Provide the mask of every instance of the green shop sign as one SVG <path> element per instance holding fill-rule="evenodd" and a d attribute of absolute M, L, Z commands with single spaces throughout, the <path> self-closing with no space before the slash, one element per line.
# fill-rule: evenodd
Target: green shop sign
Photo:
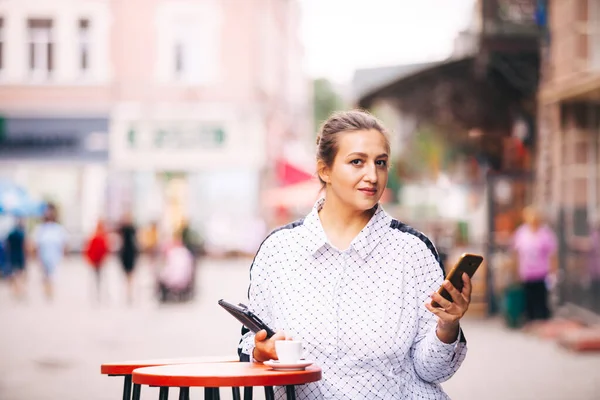
<path fill-rule="evenodd" d="M 217 147 L 222 146 L 225 140 L 225 133 L 224 129 L 218 126 L 202 126 L 191 128 L 160 128 L 153 132 L 153 143 L 155 147 L 163 149 L 173 149 Z"/>
<path fill-rule="evenodd" d="M 185 126 L 172 126 L 155 127 L 151 132 L 151 146 L 160 149 L 187 149 L 210 148 L 220 147 L 224 144 L 226 137 L 225 131 L 222 127 L 217 125 Z M 127 141 L 130 148 L 134 148 L 138 146 L 138 132 L 132 126 L 127 133 Z"/>

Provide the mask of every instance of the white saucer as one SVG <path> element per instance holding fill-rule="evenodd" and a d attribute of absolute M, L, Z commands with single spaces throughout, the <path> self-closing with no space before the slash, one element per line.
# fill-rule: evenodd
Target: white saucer
<path fill-rule="evenodd" d="M 283 370 L 287 371 L 300 370 L 304 370 L 308 366 L 312 365 L 315 362 L 307 360 L 302 360 L 298 362 L 294 363 L 282 363 L 278 360 L 270 360 L 264 362 L 264 364 L 271 367 L 275 370 Z"/>

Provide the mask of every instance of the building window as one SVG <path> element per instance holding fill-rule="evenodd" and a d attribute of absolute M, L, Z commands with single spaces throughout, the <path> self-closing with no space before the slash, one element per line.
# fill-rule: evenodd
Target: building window
<path fill-rule="evenodd" d="M 169 77 L 174 80 L 188 84 L 198 85 L 211 83 L 216 79 L 217 65 L 217 55 L 218 37 L 210 34 L 210 26 L 201 25 L 194 21 L 183 20 L 178 22 L 173 31 L 173 36 L 169 43 L 170 47 L 169 52 Z"/>
<path fill-rule="evenodd" d="M 89 72 L 90 64 L 90 24 L 88 19 L 80 19 L 78 26 L 79 53 L 78 60 L 79 58 L 79 70 L 83 73 Z"/>
<path fill-rule="evenodd" d="M 571 223 L 572 235 L 579 237 L 585 237 L 589 235 L 589 224 L 588 211 L 586 207 L 577 207 L 572 211 L 571 219 L 572 219 Z"/>
<path fill-rule="evenodd" d="M 201 45 L 202 41 L 200 28 L 196 23 L 184 23 L 176 28 L 175 38 L 173 44 L 173 67 L 174 77 L 179 80 L 189 83 L 201 83 L 202 79 L 201 54 L 202 49 Z"/>
<path fill-rule="evenodd" d="M 52 20 L 46 19 L 30 19 L 28 22 L 29 46 L 29 69 L 33 78 L 48 78 L 53 70 L 53 64 L 54 58 L 53 53 L 52 30 Z"/>
<path fill-rule="evenodd" d="M 174 69 L 176 78 L 181 78 L 183 75 L 185 70 L 184 67 L 184 46 L 183 42 L 179 39 L 177 39 L 174 48 Z"/>
<path fill-rule="evenodd" d="M 593 69 L 600 69 L 600 31 L 598 28 L 598 23 L 600 23 L 600 0 L 590 0 L 587 2 L 588 10 L 588 19 L 587 24 L 589 32 L 588 45 L 590 67 Z"/>

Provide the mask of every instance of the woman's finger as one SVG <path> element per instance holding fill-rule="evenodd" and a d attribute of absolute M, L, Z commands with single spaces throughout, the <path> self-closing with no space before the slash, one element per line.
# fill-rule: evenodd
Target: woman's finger
<path fill-rule="evenodd" d="M 424 304 L 428 310 L 437 316 L 441 318 L 441 315 L 447 313 L 441 308 L 435 307 L 428 302 Z"/>
<path fill-rule="evenodd" d="M 437 316 L 439 321 L 443 322 L 445 324 L 453 323 L 459 320 L 460 319 L 460 315 L 451 314 L 446 311 L 442 309 L 431 306 L 431 304 L 427 304 L 426 306 L 431 312 Z"/>
<path fill-rule="evenodd" d="M 441 308 L 445 310 L 452 306 L 452 302 L 449 301 L 439 294 L 439 293 L 436 292 L 431 295 L 431 299 L 437 303 L 440 307 L 434 307 L 437 308 Z"/>
<path fill-rule="evenodd" d="M 264 341 L 267 337 L 267 333 L 266 330 L 261 330 L 255 334 L 255 341 L 258 342 Z"/>
<path fill-rule="evenodd" d="M 432 306 L 430 303 L 426 303 L 426 308 L 431 312 L 436 315 L 439 319 L 445 323 L 451 323 L 456 321 L 461 318 L 460 317 L 460 316 L 448 313 L 446 310 Z"/>
<path fill-rule="evenodd" d="M 466 298 L 468 303 L 470 303 L 472 288 L 471 278 L 465 273 L 464 272 L 462 277 L 464 285 L 462 292 L 463 296 Z"/>
<path fill-rule="evenodd" d="M 451 296 L 453 300 L 454 303 L 457 303 L 462 304 L 464 300 L 461 294 L 461 292 L 456 289 L 452 284 L 452 283 L 446 280 L 445 282 L 444 280 L 443 286 L 448 292 Z"/>

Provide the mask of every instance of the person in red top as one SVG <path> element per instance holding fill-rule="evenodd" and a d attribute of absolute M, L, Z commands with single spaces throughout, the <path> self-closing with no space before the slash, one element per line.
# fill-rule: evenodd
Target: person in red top
<path fill-rule="evenodd" d="M 89 240 L 85 248 L 85 256 L 95 272 L 95 276 L 97 296 L 98 301 L 100 301 L 101 293 L 101 270 L 105 259 L 109 251 L 109 242 L 107 234 L 102 221 L 99 221 L 96 228 L 95 232 Z"/>

